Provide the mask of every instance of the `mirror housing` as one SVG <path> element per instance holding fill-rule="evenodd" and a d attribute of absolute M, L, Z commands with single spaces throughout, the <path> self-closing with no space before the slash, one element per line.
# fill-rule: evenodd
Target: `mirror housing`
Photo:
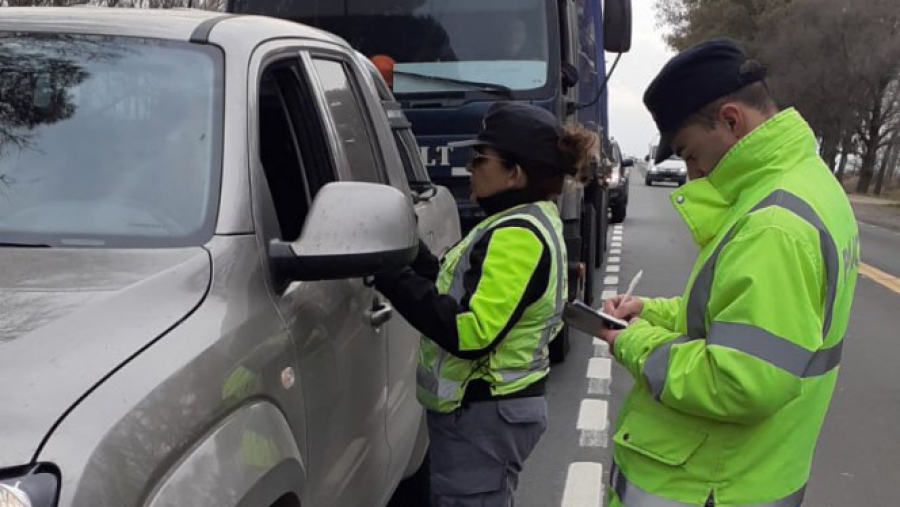
<path fill-rule="evenodd" d="M 274 278 L 282 288 L 294 281 L 331 280 L 371 276 L 408 265 L 415 259 L 418 249 L 418 240 L 416 218 L 409 199 L 400 191 L 393 187 L 381 184 L 349 182 L 335 182 L 324 186 L 318 193 L 307 216 L 299 239 L 291 243 L 275 240 L 270 241 L 268 252 Z"/>
<path fill-rule="evenodd" d="M 622 164 L 621 164 L 623 168 L 633 167 L 634 165 L 634 159 L 630 157 L 629 157 L 622 159 Z"/>
<path fill-rule="evenodd" d="M 561 69 L 561 80 L 564 90 L 567 90 L 573 87 L 578 83 L 580 78 L 578 70 L 575 66 L 567 62 L 563 62 Z"/>
<path fill-rule="evenodd" d="M 649 155 L 645 155 L 644 160 L 645 162 L 649 162 L 650 161 L 650 157 Z"/>
<path fill-rule="evenodd" d="M 631 0 L 603 0 L 603 44 L 605 50 L 614 53 L 624 53 L 629 51 L 632 43 L 632 11 Z"/>

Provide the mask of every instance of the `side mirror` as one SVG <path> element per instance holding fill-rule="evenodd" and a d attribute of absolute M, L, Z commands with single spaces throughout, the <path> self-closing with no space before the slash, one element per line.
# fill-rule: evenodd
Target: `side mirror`
<path fill-rule="evenodd" d="M 577 69 L 571 63 L 566 62 L 562 64 L 561 73 L 562 71 L 562 84 L 564 89 L 567 90 L 575 86 L 579 81 L 579 73 Z"/>
<path fill-rule="evenodd" d="M 649 162 L 650 161 L 650 157 L 649 155 L 645 155 L 644 160 L 645 162 Z"/>
<path fill-rule="evenodd" d="M 271 240 L 268 250 L 274 277 L 280 285 L 295 281 L 329 280 L 370 276 L 410 264 L 414 259 L 418 250 L 416 218 L 409 200 L 401 191 L 387 185 L 350 182 L 336 182 L 324 186 L 317 195 L 305 221 L 300 238 L 293 243 Z"/>
<path fill-rule="evenodd" d="M 632 11 L 631 0 L 604 0 L 603 11 L 603 44 L 606 51 L 617 53 L 624 53 L 630 50 L 632 38 Z"/>
<path fill-rule="evenodd" d="M 622 164 L 621 164 L 623 168 L 633 167 L 634 165 L 634 159 L 629 157 L 622 160 Z"/>

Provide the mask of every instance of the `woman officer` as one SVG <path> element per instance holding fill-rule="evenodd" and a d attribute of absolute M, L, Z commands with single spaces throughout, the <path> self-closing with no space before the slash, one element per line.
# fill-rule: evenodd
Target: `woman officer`
<path fill-rule="evenodd" d="M 577 176 L 585 164 L 597 137 L 580 126 L 562 127 L 552 114 L 534 106 L 500 101 L 489 109 L 476 139 L 450 145 L 475 149 L 467 168 L 471 174 L 472 195 L 488 216 L 439 261 L 421 243 L 419 255 L 412 266 L 376 277 L 376 286 L 405 318 L 423 334 L 417 374 L 417 396 L 426 409 L 430 440 L 432 507 L 511 507 L 521 467 L 547 427 L 545 384 L 549 370 L 548 343 L 562 329 L 561 315 L 567 288 L 566 256 L 562 222 L 553 199 L 561 193 L 566 175 Z"/>

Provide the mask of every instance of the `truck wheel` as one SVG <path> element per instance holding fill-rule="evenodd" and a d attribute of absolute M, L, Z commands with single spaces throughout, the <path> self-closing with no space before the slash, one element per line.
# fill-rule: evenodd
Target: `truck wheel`
<path fill-rule="evenodd" d="M 570 348 L 569 335 L 569 329 L 566 325 L 551 342 L 549 346 L 549 356 L 551 363 L 556 364 L 563 362 L 567 355 Z"/>
<path fill-rule="evenodd" d="M 653 183 L 651 179 L 648 177 L 649 178 L 645 178 L 645 185 L 648 186 L 652 186 Z"/>
<path fill-rule="evenodd" d="M 389 502 L 387 507 L 415 507 L 428 506 L 431 502 L 430 479 L 430 455 L 427 453 L 420 467 L 413 475 L 403 480 L 398 486 Z"/>
<path fill-rule="evenodd" d="M 586 304 L 591 305 L 593 301 L 594 289 L 594 280 L 595 268 L 598 262 L 597 241 L 589 235 L 599 235 L 597 228 L 597 214 L 593 205 L 585 204 L 583 212 L 583 218 L 582 225 L 584 230 L 583 237 L 586 238 L 583 242 L 583 254 L 582 258 L 585 266 L 585 275 L 583 300 Z"/>
<path fill-rule="evenodd" d="M 597 200 L 598 202 L 595 209 L 600 211 L 597 214 L 597 222 L 598 226 L 595 240 L 597 253 L 594 265 L 596 269 L 602 266 L 604 257 L 607 250 L 608 229 L 609 219 L 608 213 L 609 199 L 607 190 L 602 190 Z"/>
<path fill-rule="evenodd" d="M 627 203 L 623 200 L 612 205 L 611 222 L 614 224 L 622 223 L 626 217 L 627 209 Z"/>

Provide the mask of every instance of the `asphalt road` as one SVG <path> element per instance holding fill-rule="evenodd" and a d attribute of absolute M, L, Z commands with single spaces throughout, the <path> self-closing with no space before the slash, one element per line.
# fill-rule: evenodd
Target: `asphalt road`
<path fill-rule="evenodd" d="M 895 507 L 900 505 L 900 292 L 900 281 L 880 283 L 860 275 L 837 389 L 821 436 L 804 505 L 810 507 Z M 604 348 L 595 346 L 591 337 L 575 333 L 569 358 L 552 370 L 548 391 L 550 426 L 522 473 L 516 502 L 517 507 L 595 507 L 603 504 L 598 489 L 607 485 L 611 451 L 606 437 L 614 433 L 615 418 L 620 404 L 631 385 L 630 374 L 613 362 L 610 380 L 599 380 L 597 361 L 606 362 Z M 618 273 L 596 272 L 601 290 L 614 288 L 623 291 L 636 270 L 645 270 L 638 293 L 649 296 L 666 296 L 681 293 L 698 249 L 667 199 L 675 185 L 646 187 L 637 170 L 633 173 L 628 216 L 621 229 L 621 254 L 612 256 L 607 266 L 618 266 Z M 900 279 L 900 233 L 861 223 L 862 263 Z M 590 420 L 607 415 L 609 427 L 598 426 Z"/>

